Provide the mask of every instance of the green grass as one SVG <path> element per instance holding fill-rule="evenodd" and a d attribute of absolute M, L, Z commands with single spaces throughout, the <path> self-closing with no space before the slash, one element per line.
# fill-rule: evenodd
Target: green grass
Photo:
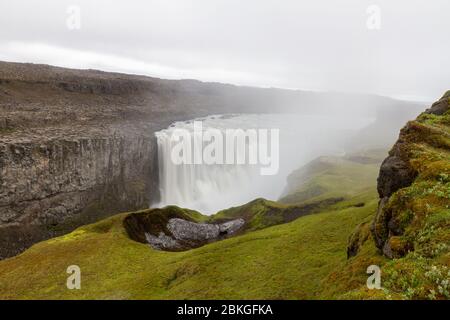
<path fill-rule="evenodd" d="M 293 172 L 288 179 L 288 187 L 286 193 L 279 201 L 286 204 L 301 204 L 314 202 L 329 198 L 342 197 L 348 198 L 353 197 L 374 185 L 376 181 L 379 169 L 379 165 L 387 154 L 386 150 L 376 150 L 371 152 L 367 151 L 348 155 L 344 158 L 340 157 L 321 157 L 309 163 L 305 166 Z"/>
<path fill-rule="evenodd" d="M 268 226 L 279 224 L 284 222 L 283 215 L 284 211 L 290 208 L 289 206 L 265 199 L 260 198 L 252 201 L 244 205 L 223 210 L 222 210 L 210 217 L 210 221 L 214 222 L 229 219 L 243 218 L 247 221 L 246 230 L 249 231 L 256 230 L 264 228 Z"/>
<path fill-rule="evenodd" d="M 285 223 L 307 215 L 320 212 L 332 207 L 336 203 L 342 201 L 343 197 L 337 198 L 329 198 L 314 202 L 296 205 L 289 205 L 260 198 L 254 200 L 244 205 L 227 209 L 220 211 L 207 219 L 210 222 L 218 222 L 232 219 L 243 218 L 246 222 L 242 231 L 248 232 L 262 229 L 279 224 Z"/>
<path fill-rule="evenodd" d="M 249 222 L 244 234 L 183 252 L 168 252 L 153 250 L 147 245 L 130 239 L 123 225 L 123 220 L 130 214 L 124 213 L 78 229 L 67 235 L 36 244 L 21 255 L 0 262 L 0 298 L 7 299 L 225 299 L 315 299 L 323 297 L 324 279 L 345 262 L 348 237 L 353 229 L 363 220 L 374 214 L 377 203 L 374 179 L 369 187 L 363 182 L 358 195 L 350 197 L 346 190 L 330 190 L 341 187 L 338 183 L 329 183 L 329 192 L 338 196 L 345 192 L 347 199 L 337 202 L 319 202 L 292 206 L 262 199 L 257 199 L 245 205 L 224 210 L 211 217 L 207 217 L 193 211 L 172 207 L 166 209 L 141 211 L 140 214 L 153 215 L 151 220 L 165 222 L 169 214 L 181 215 L 196 221 L 217 221 L 239 217 L 243 217 Z M 334 168 L 329 167 L 327 174 L 336 177 L 333 181 L 343 180 L 348 173 L 360 174 L 359 165 L 353 162 L 339 161 L 333 164 Z M 81 290 L 67 290 L 66 285 L 66 270 L 69 265 L 78 265 L 81 269 Z M 305 212 L 309 214 L 290 222 L 293 212 Z M 326 182 L 323 174 L 319 180 Z M 351 163 L 357 168 L 352 172 Z M 354 204 L 365 204 L 356 208 Z M 377 165 L 371 164 L 374 171 Z"/>
<path fill-rule="evenodd" d="M 340 264 L 346 261 L 346 247 L 348 235 L 360 221 L 373 213 L 376 207 L 376 199 L 374 190 L 362 196 L 368 205 L 359 208 L 353 207 L 307 216 L 286 224 L 279 225 L 207 245 L 203 247 L 183 252 L 166 252 L 153 250 L 148 246 L 129 239 L 122 224 L 125 213 L 79 229 L 68 235 L 40 243 L 18 256 L 0 262 L 0 298 L 15 299 L 178 299 L 304 299 L 321 298 L 322 280 Z M 81 290 L 67 290 L 66 285 L 66 268 L 73 264 L 81 266 Z"/>

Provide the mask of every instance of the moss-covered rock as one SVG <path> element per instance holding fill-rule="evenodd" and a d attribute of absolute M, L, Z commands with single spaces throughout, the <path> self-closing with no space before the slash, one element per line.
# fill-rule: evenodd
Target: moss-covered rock
<path fill-rule="evenodd" d="M 245 232 L 253 231 L 269 227 L 275 225 L 289 222 L 303 216 L 323 211 L 329 207 L 344 200 L 344 197 L 334 197 L 297 205 L 290 205 L 264 199 L 260 198 L 238 207 L 234 207 L 220 211 L 209 218 L 209 221 L 214 222 L 218 222 L 241 218 L 246 222 L 243 228 Z"/>
<path fill-rule="evenodd" d="M 358 225 L 358 226 L 355 230 L 350 236 L 347 248 L 347 257 L 349 258 L 355 256 L 358 252 L 364 243 L 369 239 L 370 235 L 370 221 L 365 221 Z"/>
<path fill-rule="evenodd" d="M 381 166 L 378 181 L 378 189 L 381 200 L 371 228 L 378 247 L 390 258 L 402 256 L 419 245 L 416 240 L 422 229 L 427 227 L 424 223 L 426 217 L 442 210 L 448 210 L 450 203 L 450 183 L 448 178 L 450 174 L 450 119 L 448 92 L 439 101 L 414 121 L 409 122 L 402 130 L 398 140 Z"/>
<path fill-rule="evenodd" d="M 377 212 L 374 216 L 371 226 L 371 237 L 366 236 L 366 225 L 359 225 L 350 238 L 348 249 L 353 255 L 332 280 L 336 282 L 365 272 L 364 267 L 368 267 L 369 259 L 379 259 L 377 264 L 382 270 L 382 290 L 374 294 L 379 298 L 386 299 L 450 299 L 450 178 L 450 113 L 449 108 L 450 90 L 443 97 L 414 121 L 409 122 L 401 131 L 399 138 L 381 167 L 378 182 L 378 188 L 380 199 Z M 350 292 L 345 294 L 336 293 L 339 298 L 373 298 L 374 292 L 361 285 L 348 284 L 344 290 L 340 282 L 341 290 Z M 391 260 L 380 259 L 383 256 Z M 367 239 L 363 243 L 360 239 Z"/>

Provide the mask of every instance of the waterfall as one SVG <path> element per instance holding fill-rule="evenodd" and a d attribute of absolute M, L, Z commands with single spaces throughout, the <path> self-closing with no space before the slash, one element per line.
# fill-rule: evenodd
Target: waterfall
<path fill-rule="evenodd" d="M 158 148 L 158 156 L 160 187 L 161 205 L 172 204 L 198 210 L 203 213 L 211 214 L 221 209 L 247 201 L 248 196 L 244 190 L 251 190 L 253 180 L 258 178 L 257 166 L 245 164 L 238 165 L 228 164 L 175 164 L 171 158 L 171 152 L 177 143 L 170 138 L 174 130 L 183 128 L 193 133 L 193 122 L 179 122 L 166 129 L 156 133 Z M 202 136 L 192 134 L 192 158 L 202 157 L 202 148 L 195 148 L 194 145 L 203 146 Z M 218 126 L 216 122 L 208 123 L 217 118 L 200 119 L 204 125 L 203 129 L 207 130 L 211 125 L 215 124 L 214 128 L 222 131 L 226 128 Z"/>
<path fill-rule="evenodd" d="M 236 115 L 232 116 L 212 116 L 195 120 L 201 122 L 204 131 L 212 128 L 224 134 L 227 129 L 280 128 L 280 170 L 276 175 L 264 176 L 260 174 L 261 164 L 208 164 L 202 163 L 188 164 L 184 163 L 180 164 L 174 162 L 172 158 L 172 152 L 179 142 L 172 140 L 175 130 L 183 129 L 191 133 L 190 152 L 193 159 L 201 159 L 204 142 L 201 135 L 195 133 L 194 121 L 176 122 L 168 128 L 155 133 L 157 139 L 159 176 L 161 202 L 156 206 L 175 205 L 200 211 L 205 214 L 212 214 L 222 209 L 240 205 L 259 197 L 276 200 L 284 188 L 287 175 L 302 164 L 320 155 L 341 153 L 342 150 L 337 142 L 338 132 L 349 129 L 349 124 L 343 119 L 336 121 L 336 117 L 330 118 L 317 116 L 281 115 Z M 371 120 L 357 121 L 359 128 L 368 124 Z M 246 140 L 246 151 L 250 146 L 251 142 Z M 335 124 L 341 122 L 340 126 Z"/>

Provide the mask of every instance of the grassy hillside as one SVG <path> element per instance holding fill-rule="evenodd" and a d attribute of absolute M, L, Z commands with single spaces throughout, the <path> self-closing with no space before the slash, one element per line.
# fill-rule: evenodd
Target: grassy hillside
<path fill-rule="evenodd" d="M 354 196 L 375 185 L 379 169 L 379 165 L 386 156 L 388 151 L 381 149 L 376 149 L 353 153 L 342 157 L 335 157 L 327 156 L 321 157 L 311 162 L 290 174 L 288 178 L 288 185 L 285 191 L 285 195 L 278 201 L 282 203 L 289 204 L 310 203 L 332 198 L 344 197 L 348 198 Z"/>
<path fill-rule="evenodd" d="M 195 298 L 208 299 L 218 298 L 233 299 L 259 298 L 288 299 L 304 299 L 318 297 L 321 291 L 322 280 L 341 263 L 347 259 L 345 250 L 349 233 L 361 220 L 372 214 L 376 206 L 373 192 L 363 196 L 358 200 L 369 200 L 365 207 L 353 207 L 304 217 L 292 222 L 210 244 L 200 248 L 182 252 L 166 252 L 153 250 L 148 246 L 129 239 L 122 225 L 123 214 L 92 225 L 83 227 L 68 235 L 37 244 L 19 256 L 0 262 L 0 298 L 17 299 L 35 298 L 42 299 L 47 298 L 144 299 L 191 299 Z M 66 268 L 73 264 L 80 266 L 82 274 L 81 290 L 67 290 L 66 285 Z"/>
<path fill-rule="evenodd" d="M 349 234 L 363 220 L 374 214 L 377 203 L 375 180 L 371 186 L 364 185 L 360 194 L 350 197 L 335 190 L 333 195 L 342 199 L 338 202 L 322 203 L 306 215 L 291 222 L 277 225 L 293 217 L 289 213 L 305 210 L 302 203 L 294 206 L 258 199 L 243 206 L 223 211 L 209 218 L 188 210 L 184 213 L 191 220 L 201 221 L 210 220 L 216 221 L 244 216 L 249 226 L 242 235 L 206 245 L 199 248 L 181 252 L 168 252 L 153 250 L 148 245 L 131 240 L 123 226 L 123 220 L 128 214 L 123 214 L 80 228 L 68 235 L 40 243 L 18 256 L 0 262 L 0 298 L 17 299 L 35 298 L 102 299 L 211 299 L 215 298 L 236 299 L 305 299 L 322 298 L 321 293 L 327 284 L 322 281 L 346 261 L 346 248 Z M 69 265 L 78 265 L 81 269 L 81 290 L 67 290 L 66 285 L 66 270 Z M 345 171 L 340 161 L 334 164 L 335 175 L 348 174 L 349 161 L 345 161 Z M 152 209 L 140 213 L 152 214 Z M 377 164 L 371 164 L 374 171 Z"/>
<path fill-rule="evenodd" d="M 399 139 L 390 152 L 390 156 L 404 160 L 406 170 L 413 172 L 415 177 L 412 182 L 396 191 L 385 200 L 379 208 L 376 216 L 361 224 L 352 235 L 350 246 L 359 247 L 359 253 L 343 265 L 340 271 L 333 273 L 328 280 L 331 284 L 326 294 L 333 297 L 346 298 L 367 298 L 375 295 L 378 298 L 419 299 L 450 299 L 450 120 L 450 90 L 430 109 L 421 115 L 414 121 L 409 122 L 402 130 Z M 378 264 L 382 271 L 382 290 L 369 291 L 356 282 L 352 283 L 349 279 L 352 275 L 362 273 L 369 264 Z M 390 260 L 380 260 L 375 245 L 374 236 L 380 241 L 384 241 L 383 253 L 394 258 Z"/>

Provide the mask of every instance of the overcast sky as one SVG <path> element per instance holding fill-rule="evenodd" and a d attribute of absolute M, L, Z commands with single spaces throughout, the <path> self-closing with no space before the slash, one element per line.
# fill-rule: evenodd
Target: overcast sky
<path fill-rule="evenodd" d="M 0 60 L 42 63 L 75 68 L 90 68 L 148 75 L 171 79 L 186 78 L 257 86 L 373 93 L 418 100 L 434 101 L 450 86 L 450 0 L 388 0 L 382 1 L 350 0 L 144 0 L 111 1 L 91 0 L 38 0 L 1 0 L 0 5 Z M 79 26 L 76 7 L 80 9 Z"/>

